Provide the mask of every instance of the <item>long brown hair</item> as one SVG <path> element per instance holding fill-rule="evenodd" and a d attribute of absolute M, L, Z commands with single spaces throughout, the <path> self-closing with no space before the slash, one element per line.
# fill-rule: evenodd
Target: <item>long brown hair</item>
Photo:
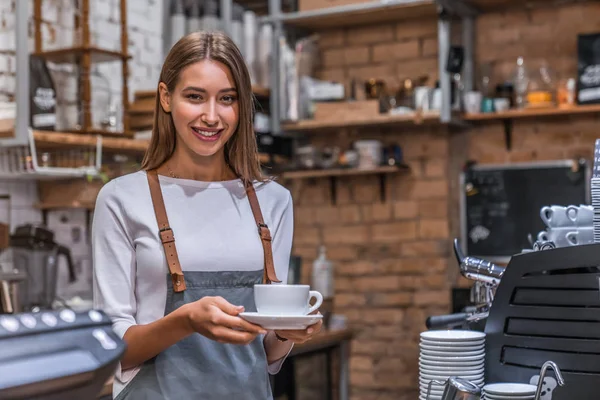
<path fill-rule="evenodd" d="M 163 64 L 159 81 L 165 84 L 169 93 L 173 93 L 177 84 L 182 70 L 193 63 L 208 59 L 220 62 L 229 68 L 233 77 L 238 94 L 239 110 L 239 122 L 236 131 L 225 145 L 225 160 L 239 177 L 246 182 L 251 182 L 255 180 L 264 181 L 261 171 L 252 119 L 254 111 L 254 104 L 250 76 L 242 55 L 236 45 L 227 35 L 216 32 L 194 32 L 183 37 L 172 47 Z M 170 158 L 174 151 L 177 138 L 175 126 L 170 113 L 165 112 L 160 103 L 160 93 L 157 87 L 152 135 L 149 145 L 142 162 L 142 169 L 148 170 L 157 168 Z"/>

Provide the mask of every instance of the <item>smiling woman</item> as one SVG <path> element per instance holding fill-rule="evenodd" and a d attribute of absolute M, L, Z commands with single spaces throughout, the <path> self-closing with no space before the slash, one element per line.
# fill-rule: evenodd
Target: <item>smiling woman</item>
<path fill-rule="evenodd" d="M 95 209 L 92 237 L 94 269 L 94 306 L 102 309 L 112 318 L 114 331 L 123 337 L 128 347 L 115 376 L 113 394 L 117 400 L 201 399 L 212 400 L 232 398 L 250 400 L 272 399 L 268 375 L 277 373 L 294 344 L 306 341 L 320 330 L 321 322 L 302 330 L 266 330 L 240 317 L 240 313 L 255 311 L 254 284 L 287 282 L 293 232 L 293 207 L 290 191 L 261 175 L 256 142 L 252 124 L 252 92 L 249 75 L 240 52 L 228 37 L 219 33 L 197 32 L 184 37 L 172 48 L 163 65 L 158 86 L 153 135 L 141 171 L 111 180 L 99 193 Z"/>
<path fill-rule="evenodd" d="M 213 163 L 215 158 L 222 161 L 212 178 L 233 178 L 232 173 L 247 180 L 262 180 L 256 142 L 252 124 L 253 109 L 251 80 L 238 48 L 224 35 L 199 32 L 185 37 L 176 44 L 165 61 L 159 82 L 153 137 L 142 165 L 144 169 L 155 169 L 169 161 L 164 167 L 171 168 L 170 175 L 176 170 L 190 178 L 211 178 L 189 176 L 193 163 Z"/>

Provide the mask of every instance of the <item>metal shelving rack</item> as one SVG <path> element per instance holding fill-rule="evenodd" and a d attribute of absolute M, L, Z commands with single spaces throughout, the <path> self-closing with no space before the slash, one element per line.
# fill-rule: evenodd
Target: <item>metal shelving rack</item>
<path fill-rule="evenodd" d="M 270 103 L 271 129 L 274 134 L 281 133 L 280 110 L 279 38 L 283 35 L 284 26 L 288 25 L 293 28 L 296 22 L 312 18 L 333 17 L 337 15 L 351 14 L 359 15 L 371 12 L 384 11 L 400 7 L 422 6 L 433 8 L 430 14 L 438 16 L 439 75 L 442 92 L 442 105 L 440 115 L 440 122 L 445 124 L 453 122 L 451 107 L 451 77 L 445 67 L 451 43 L 451 29 L 452 19 L 457 17 L 461 19 L 463 43 L 465 51 L 465 57 L 462 78 L 466 90 L 470 90 L 473 86 L 473 79 L 474 19 L 477 14 L 475 9 L 462 0 L 391 0 L 369 1 L 352 5 L 335 7 L 311 11 L 282 13 L 282 0 L 268 0 L 268 6 L 269 14 L 259 19 L 260 24 L 273 24 L 271 71 L 271 99 Z M 231 18 L 232 0 L 220 0 L 222 25 L 225 32 L 229 34 L 231 26 Z M 166 2 L 164 15 L 168 18 L 168 2 Z M 346 26 L 351 26 L 353 21 L 349 20 Z"/>
<path fill-rule="evenodd" d="M 15 8 L 15 57 L 17 74 L 15 91 L 16 113 L 14 132 L 14 137 L 0 139 L 0 147 L 3 151 L 3 157 L 13 157 L 6 154 L 14 152 L 16 155 L 18 167 L 16 171 L 0 172 L 0 179 L 60 179 L 95 175 L 99 173 L 102 161 L 102 138 L 98 135 L 95 144 L 95 155 L 87 166 L 74 168 L 39 166 L 38 161 L 36 143 L 34 133 L 29 125 L 30 115 L 29 72 L 29 45 L 28 38 L 29 16 L 29 1 L 15 1 Z"/>

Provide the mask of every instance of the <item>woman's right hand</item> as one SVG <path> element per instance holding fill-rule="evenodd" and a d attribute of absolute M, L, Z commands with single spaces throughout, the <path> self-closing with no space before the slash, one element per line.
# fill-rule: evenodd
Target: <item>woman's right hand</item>
<path fill-rule="evenodd" d="M 244 311 L 243 306 L 236 306 L 230 303 L 222 297 L 209 297 L 207 296 L 195 302 L 185 305 L 188 320 L 193 331 L 199 333 L 208 338 L 221 343 L 239 344 L 243 345 L 248 344 L 254 340 L 258 334 L 267 334 L 266 330 L 239 317 L 238 314 Z"/>

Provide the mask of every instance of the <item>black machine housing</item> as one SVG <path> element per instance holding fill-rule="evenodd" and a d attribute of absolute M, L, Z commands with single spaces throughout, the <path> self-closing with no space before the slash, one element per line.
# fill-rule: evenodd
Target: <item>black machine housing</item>
<path fill-rule="evenodd" d="M 600 243 L 524 253 L 512 257 L 499 284 L 485 325 L 486 341 L 485 383 L 512 382 L 530 383 L 538 375 L 544 362 L 551 360 L 558 364 L 565 381 L 565 386 L 559 387 L 551 374 L 544 379 L 552 400 L 583 400 L 600 399 Z"/>
<path fill-rule="evenodd" d="M 107 381 L 114 373 L 127 345 L 113 332 L 110 319 L 102 311 L 76 312 L 68 310 L 46 311 L 38 313 L 10 314 L 0 315 L 0 399 L 57 400 L 80 400 L 95 399 Z"/>

